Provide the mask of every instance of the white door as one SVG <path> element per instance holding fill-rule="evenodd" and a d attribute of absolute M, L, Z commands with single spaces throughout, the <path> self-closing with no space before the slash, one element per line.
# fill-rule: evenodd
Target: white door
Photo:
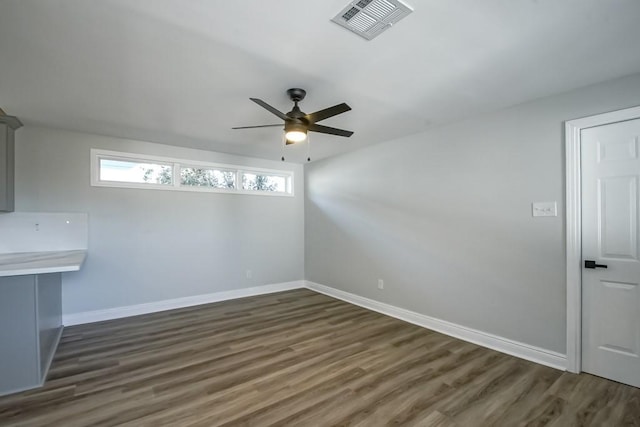
<path fill-rule="evenodd" d="M 640 118 L 581 130 L 582 204 L 582 355 L 583 371 L 631 385 L 640 387 L 640 281 L 639 240 Z"/>

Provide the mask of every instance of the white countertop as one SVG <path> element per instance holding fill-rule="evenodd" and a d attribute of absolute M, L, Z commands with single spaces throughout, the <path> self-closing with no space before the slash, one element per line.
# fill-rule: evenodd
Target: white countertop
<path fill-rule="evenodd" d="M 0 277 L 9 276 L 40 274 L 75 271 L 79 271 L 87 255 L 87 250 L 72 250 L 68 251 L 25 252 L 15 253 L 8 253 L 0 254 Z"/>

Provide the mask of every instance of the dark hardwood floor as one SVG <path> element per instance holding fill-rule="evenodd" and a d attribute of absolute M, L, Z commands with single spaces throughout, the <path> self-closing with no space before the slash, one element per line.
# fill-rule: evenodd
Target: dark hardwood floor
<path fill-rule="evenodd" d="M 640 426 L 640 390 L 586 374 L 568 374 L 461 341 L 306 290 L 298 290 L 118 320 L 66 328 L 44 388 L 0 398 L 0 425 L 18 426 L 256 426 L 385 426 Z"/>

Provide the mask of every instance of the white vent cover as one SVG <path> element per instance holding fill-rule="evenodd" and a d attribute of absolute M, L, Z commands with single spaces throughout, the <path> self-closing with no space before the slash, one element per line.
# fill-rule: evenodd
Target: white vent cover
<path fill-rule="evenodd" d="M 369 41 L 399 21 L 413 11 L 411 7 L 400 0 L 359 0 L 351 3 L 347 6 L 330 21 L 332 21 L 363 37 Z"/>

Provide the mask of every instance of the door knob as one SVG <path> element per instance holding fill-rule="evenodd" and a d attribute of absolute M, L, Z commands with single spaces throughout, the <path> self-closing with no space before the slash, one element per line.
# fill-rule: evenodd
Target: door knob
<path fill-rule="evenodd" d="M 585 260 L 585 268 L 591 269 L 600 268 L 608 268 L 608 266 L 603 264 L 596 264 L 596 262 L 592 260 Z"/>

